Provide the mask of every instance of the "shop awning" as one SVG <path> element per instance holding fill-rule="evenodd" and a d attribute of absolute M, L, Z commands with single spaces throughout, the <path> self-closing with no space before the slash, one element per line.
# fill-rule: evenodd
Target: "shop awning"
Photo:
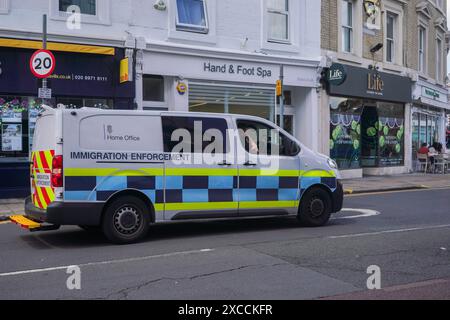
<path fill-rule="evenodd" d="M 47 46 L 48 50 L 55 51 L 66 52 L 83 53 L 87 54 L 110 55 L 112 56 L 115 55 L 115 48 L 111 47 L 96 46 L 75 44 L 66 43 L 48 42 Z M 33 40 L 10 39 L 8 38 L 0 38 L 0 47 L 6 47 L 28 49 L 42 49 L 42 42 Z"/>

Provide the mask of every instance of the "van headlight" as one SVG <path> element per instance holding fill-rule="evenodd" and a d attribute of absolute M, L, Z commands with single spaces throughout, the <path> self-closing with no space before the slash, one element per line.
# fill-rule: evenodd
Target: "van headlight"
<path fill-rule="evenodd" d="M 330 158 L 328 160 L 328 164 L 330 168 L 334 169 L 338 169 L 338 166 L 336 162 Z"/>

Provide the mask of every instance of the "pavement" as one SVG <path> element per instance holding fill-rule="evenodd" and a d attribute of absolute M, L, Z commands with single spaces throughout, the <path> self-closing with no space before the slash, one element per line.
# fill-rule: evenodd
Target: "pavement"
<path fill-rule="evenodd" d="M 378 192 L 421 189 L 445 188 L 450 187 L 450 174 L 431 174 L 415 173 L 413 174 L 408 174 L 392 176 L 369 176 L 359 179 L 349 179 L 343 181 L 346 194 L 354 194 Z"/>
<path fill-rule="evenodd" d="M 137 299 L 188 300 L 235 299 L 263 300 L 270 299 L 329 299 L 333 300 L 376 299 L 450 299 L 450 188 L 444 189 L 424 189 L 395 192 L 348 195 L 344 202 L 345 209 L 334 217 L 327 226 L 320 228 L 304 228 L 297 223 L 295 218 L 271 218 L 229 221 L 203 221 L 152 226 L 149 235 L 141 243 L 125 246 L 110 245 L 100 234 L 86 232 L 76 227 L 63 227 L 59 231 L 29 233 L 10 223 L 0 223 L 0 299 L 90 299 L 109 300 L 114 299 L 133 300 Z M 367 286 L 370 266 L 377 266 L 380 271 L 380 290 L 370 291 Z M 68 290 L 67 283 L 72 283 L 70 271 L 74 265 L 81 269 L 80 290 Z"/>

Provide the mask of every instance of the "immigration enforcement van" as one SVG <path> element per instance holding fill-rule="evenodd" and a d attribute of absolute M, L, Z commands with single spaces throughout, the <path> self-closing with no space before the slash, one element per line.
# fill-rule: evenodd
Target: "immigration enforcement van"
<path fill-rule="evenodd" d="M 60 226 L 73 225 L 89 230 L 101 230 L 112 243 L 124 244 L 138 241 L 147 233 L 152 224 L 207 219 L 234 219 L 254 217 L 295 216 L 306 226 L 315 227 L 326 225 L 332 213 L 340 212 L 343 202 L 343 191 L 336 163 L 328 157 L 311 151 L 292 136 L 269 121 L 251 116 L 221 114 L 99 110 L 86 108 L 74 110 L 62 108 L 54 109 L 44 106 L 45 110 L 39 115 L 36 125 L 31 161 L 31 195 L 25 202 L 25 215 L 9 217 L 12 221 L 31 231 L 57 230 Z"/>

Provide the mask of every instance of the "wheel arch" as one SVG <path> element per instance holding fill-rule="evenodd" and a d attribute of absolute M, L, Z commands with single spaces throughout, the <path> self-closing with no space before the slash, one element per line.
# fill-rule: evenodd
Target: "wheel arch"
<path fill-rule="evenodd" d="M 314 189 L 321 189 L 325 191 L 328 195 L 332 206 L 334 206 L 333 193 L 330 187 L 322 183 L 318 183 L 310 186 L 306 189 L 304 191 L 300 196 L 300 203 L 298 208 L 299 212 L 300 212 L 302 200 L 304 199 L 305 195 L 312 191 Z"/>
<path fill-rule="evenodd" d="M 155 208 L 153 203 L 151 199 L 145 194 L 142 191 L 134 189 L 126 189 L 117 192 L 110 196 L 106 202 L 103 208 L 101 220 L 103 221 L 103 218 L 106 211 L 109 205 L 110 204 L 117 199 L 118 199 L 125 196 L 133 196 L 142 200 L 147 207 L 149 211 L 151 220 L 151 223 L 154 223 L 156 220 L 155 212 Z"/>

